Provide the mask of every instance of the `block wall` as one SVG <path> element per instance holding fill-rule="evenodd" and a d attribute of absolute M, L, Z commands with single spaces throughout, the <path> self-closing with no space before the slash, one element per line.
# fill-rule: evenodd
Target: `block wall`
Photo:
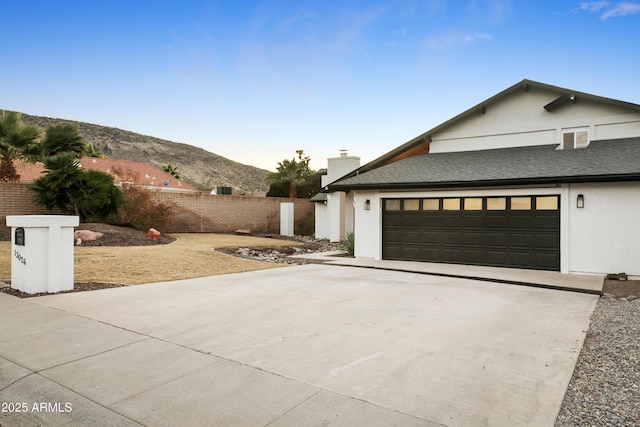
<path fill-rule="evenodd" d="M 193 193 L 163 191 L 154 193 L 155 200 L 159 202 L 170 202 L 175 204 L 176 219 L 171 228 L 171 232 L 217 232 L 226 233 L 233 232 L 239 229 L 248 229 L 255 233 L 279 233 L 280 221 L 280 203 L 289 202 L 294 203 L 295 234 L 313 235 L 314 227 L 314 204 L 307 199 L 300 199 L 238 196 L 230 195 L 211 195 L 205 192 Z"/>
<path fill-rule="evenodd" d="M 153 193 L 156 201 L 173 203 L 175 207 L 175 220 L 168 232 L 208 232 L 231 233 L 239 229 L 248 229 L 254 233 L 279 233 L 280 219 L 280 202 L 294 202 L 295 233 L 309 235 L 314 233 L 314 204 L 307 199 L 300 199 L 222 195 L 211 195 L 205 192 L 177 192 L 159 191 Z M 49 211 L 37 205 L 33 200 L 33 194 L 28 188 L 30 183 L 0 183 L 0 229 L 4 229 L 6 215 L 24 215 L 61 214 L 57 210 Z"/>
<path fill-rule="evenodd" d="M 6 223 L 5 220 L 6 216 L 15 215 L 32 215 L 55 214 L 61 214 L 59 210 L 50 211 L 36 204 L 33 199 L 34 193 L 28 189 L 30 183 L 23 182 L 15 183 L 10 183 L 0 182 L 0 228 L 4 228 Z"/>

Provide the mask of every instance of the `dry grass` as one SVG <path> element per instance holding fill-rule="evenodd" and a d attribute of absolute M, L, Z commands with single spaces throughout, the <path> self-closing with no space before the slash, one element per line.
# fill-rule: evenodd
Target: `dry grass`
<path fill-rule="evenodd" d="M 75 281 L 89 281 L 134 284 L 175 280 L 272 268 L 284 266 L 280 264 L 248 260 L 228 255 L 215 251 L 216 248 L 243 246 L 249 247 L 264 246 L 289 246 L 296 242 L 282 240 L 220 234 L 173 234 L 179 239 L 172 244 L 151 246 L 107 247 L 75 247 Z M 0 279 L 9 279 L 11 259 L 10 242 L 0 242 Z"/>

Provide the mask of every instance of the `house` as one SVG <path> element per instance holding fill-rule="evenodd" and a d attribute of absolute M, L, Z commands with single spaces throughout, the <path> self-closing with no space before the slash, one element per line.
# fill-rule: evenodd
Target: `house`
<path fill-rule="evenodd" d="M 155 190 L 190 191 L 197 191 L 196 188 L 147 163 L 103 158 L 83 157 L 80 160 L 81 168 L 98 170 L 108 173 L 113 176 L 116 184 L 130 183 L 138 185 L 148 189 Z M 30 182 L 40 177 L 44 171 L 44 167 L 42 163 L 31 164 L 17 161 L 15 165 L 22 182 Z"/>
<path fill-rule="evenodd" d="M 346 233 L 354 230 L 354 214 L 353 193 L 341 192 L 330 193 L 320 192 L 312 197 L 310 201 L 315 203 L 315 231 L 314 236 L 319 239 L 328 239 L 333 242 L 338 242 L 344 239 Z M 321 178 L 321 187 L 323 188 L 342 177 L 355 170 L 360 166 L 360 158 L 355 156 L 349 156 L 346 150 L 341 150 L 339 157 L 328 158 L 326 173 Z"/>
<path fill-rule="evenodd" d="M 421 261 L 599 274 L 624 272 L 640 276 L 640 105 L 527 80 L 523 80 L 374 160 L 328 186 L 331 198 L 352 194 L 355 208 L 355 256 L 364 258 Z"/>

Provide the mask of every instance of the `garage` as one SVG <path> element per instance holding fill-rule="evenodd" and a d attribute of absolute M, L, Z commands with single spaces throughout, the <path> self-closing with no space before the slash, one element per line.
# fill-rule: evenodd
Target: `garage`
<path fill-rule="evenodd" d="M 391 198 L 383 200 L 382 237 L 383 258 L 391 260 L 406 260 L 559 271 L 560 267 L 560 195 L 519 195 L 513 196 L 420 198 Z"/>

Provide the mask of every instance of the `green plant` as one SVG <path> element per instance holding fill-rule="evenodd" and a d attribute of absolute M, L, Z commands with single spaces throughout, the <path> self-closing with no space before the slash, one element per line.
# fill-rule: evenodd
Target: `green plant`
<path fill-rule="evenodd" d="M 50 126 L 46 129 L 45 136 L 41 144 L 42 154 L 45 157 L 65 153 L 73 153 L 76 158 L 80 158 L 85 153 L 86 147 L 82 137 L 78 132 L 78 130 L 74 125 L 57 123 Z"/>
<path fill-rule="evenodd" d="M 132 185 L 127 185 L 123 187 L 123 202 L 121 208 L 114 214 L 108 218 L 108 222 L 117 225 L 129 226 L 141 230 L 145 230 L 152 227 L 162 231 L 174 220 L 174 205 L 168 203 L 156 202 L 153 198 L 153 193 L 146 189 Z"/>
<path fill-rule="evenodd" d="M 304 150 L 297 150 L 298 160 L 294 158 L 290 160 L 286 159 L 278 163 L 277 172 L 270 172 L 266 179 L 267 183 L 271 186 L 267 196 L 282 197 L 284 192 L 291 198 L 297 198 L 301 193 L 308 192 L 305 188 L 312 184 L 316 175 L 314 171 L 309 166 L 310 157 L 304 155 Z"/>
<path fill-rule="evenodd" d="M 36 203 L 50 210 L 57 208 L 68 214 L 78 215 L 83 222 L 90 221 L 100 221 L 118 210 L 122 202 L 122 192 L 115 186 L 112 176 L 104 172 L 93 170 L 82 170 L 74 152 L 64 152 L 44 159 L 44 163 L 46 174 L 34 181 L 30 189 L 35 193 L 34 198 Z"/>
<path fill-rule="evenodd" d="M 353 232 L 346 232 L 344 240 L 341 241 L 343 249 L 344 250 L 351 256 L 354 256 L 355 245 L 354 234 Z"/>
<path fill-rule="evenodd" d="M 32 162 L 35 162 L 39 154 L 40 148 L 38 140 L 41 131 L 35 126 L 22 124 L 21 114 L 11 111 L 4 111 L 0 118 L 0 181 L 9 182 L 19 182 L 20 178 L 13 163 L 14 160 L 21 159 Z"/>

